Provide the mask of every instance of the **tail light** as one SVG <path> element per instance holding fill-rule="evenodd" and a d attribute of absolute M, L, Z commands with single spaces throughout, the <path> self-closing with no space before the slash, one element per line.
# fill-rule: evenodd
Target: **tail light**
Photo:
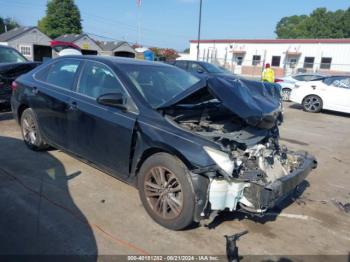
<path fill-rule="evenodd" d="M 275 79 L 275 83 L 281 82 L 285 81 L 282 79 Z"/>
<path fill-rule="evenodd" d="M 17 84 L 14 80 L 11 85 L 12 91 L 15 91 L 16 90 L 18 85 Z"/>

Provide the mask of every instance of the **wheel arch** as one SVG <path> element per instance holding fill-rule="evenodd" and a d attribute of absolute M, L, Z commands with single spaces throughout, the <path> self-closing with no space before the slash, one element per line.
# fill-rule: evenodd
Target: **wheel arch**
<path fill-rule="evenodd" d="M 18 107 L 17 112 L 17 119 L 19 124 L 21 120 L 21 117 L 23 113 L 26 109 L 31 108 L 27 105 L 29 104 L 23 103 Z"/>
<path fill-rule="evenodd" d="M 157 153 L 167 153 L 174 156 L 180 160 L 189 170 L 193 167 L 189 161 L 179 152 L 175 149 L 164 145 L 161 146 L 157 145 L 159 146 L 150 147 L 144 150 L 138 159 L 137 159 L 134 171 L 134 176 L 137 176 L 143 164 L 148 158 Z"/>
<path fill-rule="evenodd" d="M 191 172 L 189 172 L 187 178 L 190 183 L 191 189 L 195 197 L 195 204 L 193 216 L 193 220 L 198 223 L 201 219 L 203 212 L 207 212 L 206 208 L 208 203 L 208 190 L 210 182 L 209 178 L 204 175 Z M 174 156 L 186 166 L 190 171 L 193 166 L 189 162 L 181 153 L 174 149 L 171 149 L 167 147 L 161 147 L 151 147 L 145 150 L 142 154 L 140 160 L 136 164 L 136 168 L 133 174 L 133 183 L 137 184 L 140 169 L 147 159 L 148 159 L 155 154 L 160 153 L 167 153 Z"/>

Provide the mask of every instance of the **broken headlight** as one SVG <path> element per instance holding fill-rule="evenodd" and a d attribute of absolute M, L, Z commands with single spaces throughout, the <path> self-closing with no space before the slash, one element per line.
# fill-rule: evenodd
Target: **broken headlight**
<path fill-rule="evenodd" d="M 234 161 L 231 160 L 228 154 L 219 150 L 218 150 L 208 147 L 205 146 L 204 149 L 207 153 L 222 170 L 229 176 L 231 176 L 233 172 L 235 166 Z"/>

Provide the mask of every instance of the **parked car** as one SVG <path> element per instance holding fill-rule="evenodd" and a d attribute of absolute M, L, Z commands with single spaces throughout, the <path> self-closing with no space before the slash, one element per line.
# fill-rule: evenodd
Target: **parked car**
<path fill-rule="evenodd" d="M 276 78 L 275 81 L 277 83 L 281 86 L 282 97 L 283 101 L 290 101 L 290 94 L 294 87 L 296 82 L 303 81 L 311 81 L 325 77 L 326 76 L 319 74 L 311 73 L 309 74 L 300 74 L 287 76 L 279 78 Z"/>
<path fill-rule="evenodd" d="M 50 45 L 55 52 L 56 52 L 58 56 L 75 55 L 82 55 L 81 48 L 73 43 L 69 42 L 53 40 L 53 41 L 50 42 Z"/>
<path fill-rule="evenodd" d="M 216 65 L 206 62 L 201 61 L 181 60 L 178 60 L 169 62 L 168 63 L 176 66 L 187 71 L 196 76 L 200 78 L 203 78 L 211 76 L 229 76 L 233 77 L 234 75 L 228 71 L 228 70 Z"/>
<path fill-rule="evenodd" d="M 30 62 L 21 54 L 15 49 L 10 47 L 0 45 L 0 105 L 5 106 L 10 106 L 10 99 L 12 91 L 11 86 L 12 82 L 20 75 L 28 72 L 41 63 L 34 62 Z"/>
<path fill-rule="evenodd" d="M 291 94 L 290 99 L 294 102 L 302 105 L 305 111 L 314 113 L 318 113 L 323 109 L 331 110 L 341 112 L 350 113 L 350 76 L 333 76 L 327 77 L 317 81 L 303 82 L 297 82 Z"/>
<path fill-rule="evenodd" d="M 232 211 L 237 210 L 262 214 L 295 189 L 316 165 L 316 158 L 304 152 L 292 152 L 279 145 L 278 125 L 280 94 L 277 85 L 244 80 L 215 77 L 204 80 L 168 64 L 111 57 L 81 56 L 68 56 L 55 59 L 35 69 L 32 73 L 21 76 L 14 83 L 12 102 L 13 114 L 20 124 L 25 144 L 33 150 L 43 150 L 51 146 L 67 151 L 112 175 L 137 187 L 144 207 L 154 220 L 165 227 L 175 230 L 183 229 L 191 224 L 227 208 Z"/>

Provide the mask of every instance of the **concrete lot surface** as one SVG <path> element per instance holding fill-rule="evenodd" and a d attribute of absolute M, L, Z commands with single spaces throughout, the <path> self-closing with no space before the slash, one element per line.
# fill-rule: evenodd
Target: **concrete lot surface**
<path fill-rule="evenodd" d="M 121 254 L 206 254 L 225 255 L 225 242 L 224 235 L 230 235 L 246 229 L 250 231 L 238 243 L 241 254 L 278 255 L 348 255 L 350 250 L 350 213 L 345 212 L 338 203 L 350 203 L 350 116 L 328 112 L 319 114 L 307 113 L 287 102 L 285 106 L 285 122 L 281 128 L 282 143 L 293 149 L 299 149 L 308 151 L 317 157 L 319 164 L 303 184 L 303 193 L 295 202 L 287 203 L 281 213 L 274 209 L 266 219 L 246 218 L 241 214 L 224 213 L 217 217 L 210 228 L 196 227 L 180 232 L 170 231 L 156 224 L 147 214 L 141 204 L 137 190 L 81 162 L 61 151 L 33 152 L 26 148 L 21 139 L 20 131 L 11 114 L 6 112 L 0 113 L 0 254 L 85 254 L 98 255 Z"/>

